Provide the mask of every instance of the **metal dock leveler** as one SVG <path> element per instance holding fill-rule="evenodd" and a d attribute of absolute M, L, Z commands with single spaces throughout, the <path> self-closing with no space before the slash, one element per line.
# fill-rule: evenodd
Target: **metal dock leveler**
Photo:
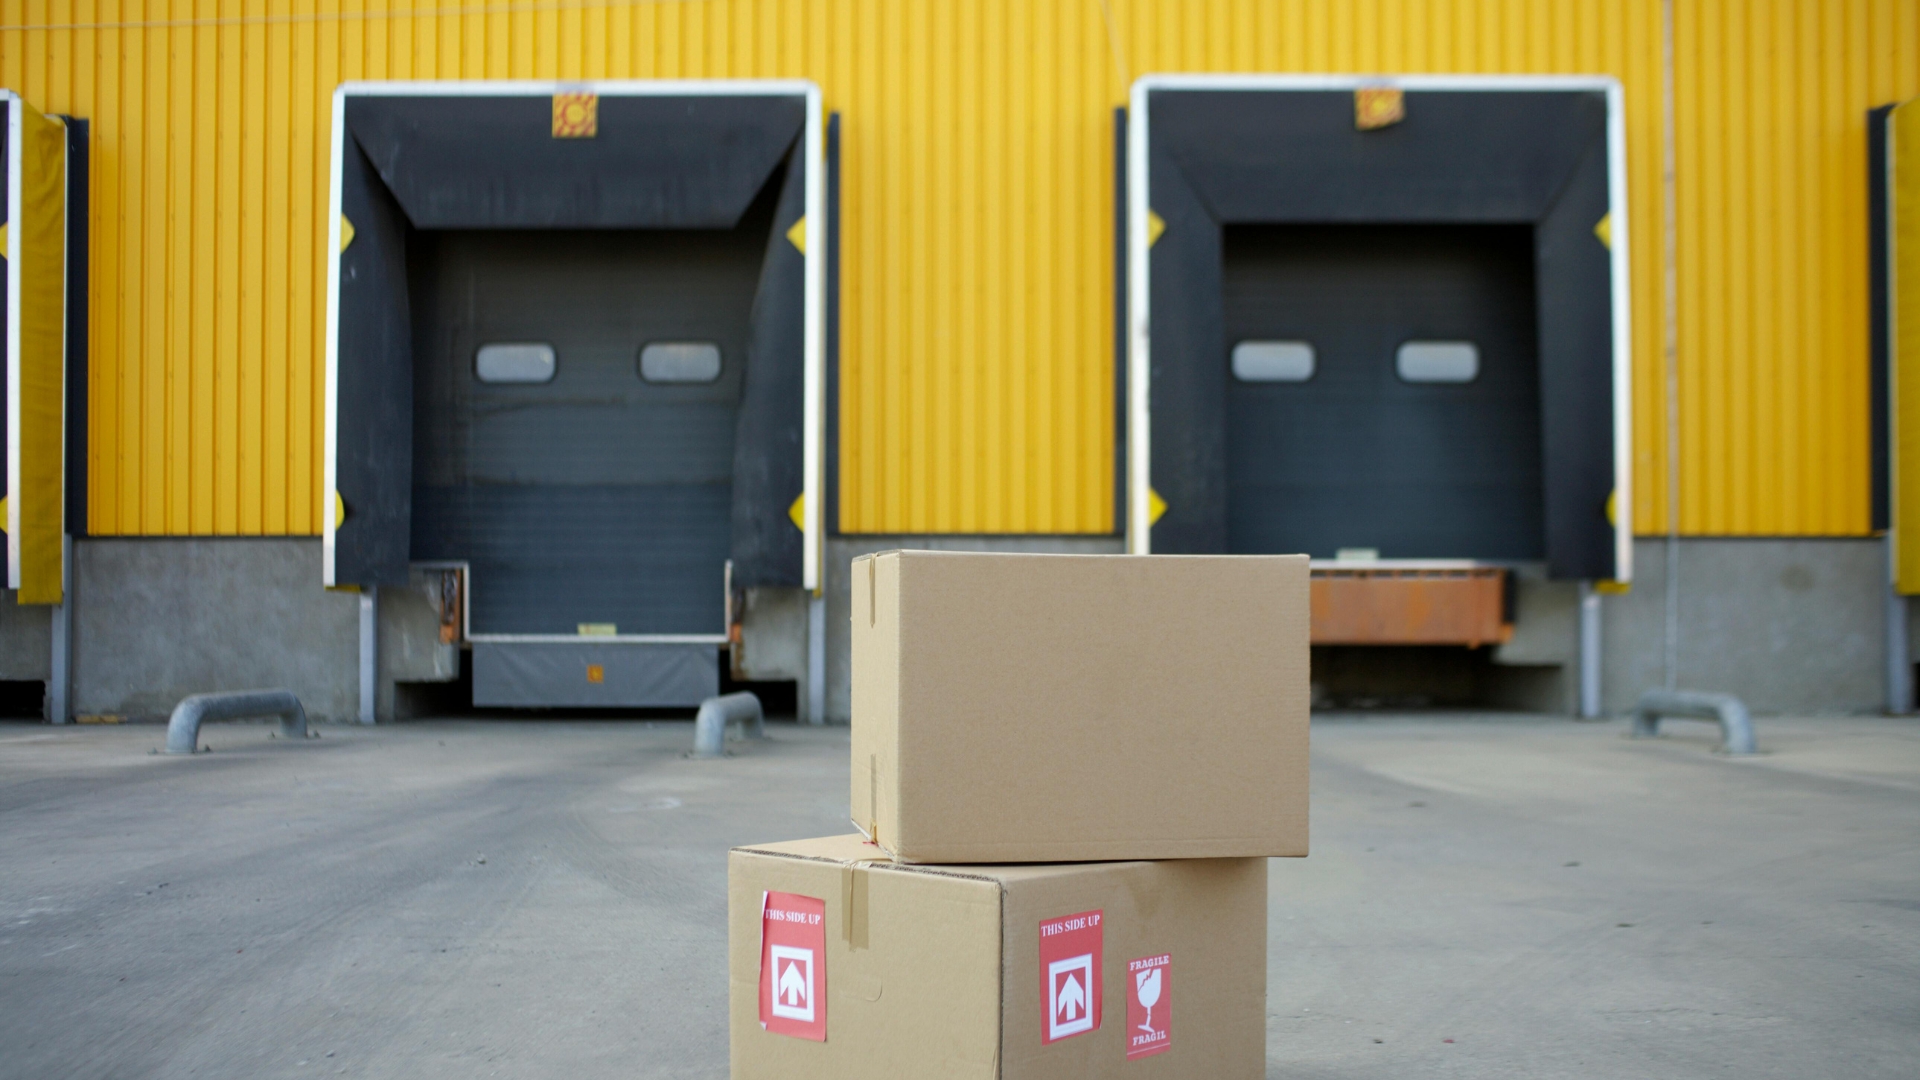
<path fill-rule="evenodd" d="M 166 751 L 170 754 L 193 754 L 197 746 L 200 726 L 204 720 L 227 720 L 271 716 L 281 718 L 281 733 L 289 738 L 304 740 L 308 734 L 306 717 L 303 707 L 295 694 L 288 690 L 249 690 L 191 695 L 180 702 L 173 711 L 169 720 Z"/>

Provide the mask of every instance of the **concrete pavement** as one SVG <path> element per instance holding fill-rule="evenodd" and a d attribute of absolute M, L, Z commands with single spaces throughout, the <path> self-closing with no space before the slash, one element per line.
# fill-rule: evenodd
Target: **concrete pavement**
<path fill-rule="evenodd" d="M 772 725 L 773 738 L 720 762 L 687 761 L 691 723 L 445 721 L 370 729 L 330 726 L 304 746 L 273 739 L 274 725 L 208 725 L 211 755 L 156 757 L 165 729 L 0 725 L 0 1077 L 724 1077 L 724 851 L 728 845 L 845 830 L 846 730 Z M 1735 761 L 1711 755 L 1712 727 L 1681 723 L 1654 743 L 1623 740 L 1624 724 L 1507 716 L 1319 717 L 1314 730 L 1314 856 L 1272 863 L 1268 1069 L 1270 1077 L 1908 1077 L 1920 1055 L 1920 722 L 1867 719 L 1759 720 L 1763 757 Z"/>

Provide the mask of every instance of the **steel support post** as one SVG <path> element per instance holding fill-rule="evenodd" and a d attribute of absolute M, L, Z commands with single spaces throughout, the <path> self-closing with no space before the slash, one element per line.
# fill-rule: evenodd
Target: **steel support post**
<path fill-rule="evenodd" d="M 819 726 L 825 723 L 826 674 L 826 617 L 824 597 L 817 593 L 809 597 L 808 622 L 808 649 L 806 703 L 806 722 Z"/>
<path fill-rule="evenodd" d="M 1895 590 L 1890 575 L 1889 584 L 1885 597 L 1885 665 L 1886 711 L 1893 715 L 1907 715 L 1914 711 L 1913 677 L 1908 630 L 1908 598 Z M 1892 533 L 1887 538 L 1889 569 L 1895 555 Z"/>
<path fill-rule="evenodd" d="M 1582 719 L 1594 719 L 1602 716 L 1602 625 L 1601 594 L 1596 591 L 1591 581 L 1581 581 L 1580 586 L 1578 656 L 1579 667 L 1578 716 Z"/>
<path fill-rule="evenodd" d="M 76 577 L 72 537 L 68 535 L 62 537 L 63 584 L 62 602 L 51 611 L 51 660 L 46 700 L 48 722 L 55 724 L 69 723 L 73 716 L 71 700 L 73 631 L 72 619 L 76 597 Z"/>
<path fill-rule="evenodd" d="M 359 597 L 359 723 L 372 724 L 376 722 L 377 680 L 378 672 L 377 609 L 377 586 L 364 586 Z"/>

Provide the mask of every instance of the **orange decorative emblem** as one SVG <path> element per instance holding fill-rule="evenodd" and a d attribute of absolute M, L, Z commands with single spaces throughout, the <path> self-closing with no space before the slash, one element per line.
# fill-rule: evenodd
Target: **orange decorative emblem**
<path fill-rule="evenodd" d="M 1399 123 L 1405 119 L 1405 105 L 1402 89 L 1391 87 L 1369 87 L 1355 90 L 1355 125 L 1358 130 L 1373 130 Z"/>
<path fill-rule="evenodd" d="M 555 94 L 552 98 L 552 137 L 557 138 L 592 138 L 597 136 L 597 114 L 598 94 L 581 92 Z"/>

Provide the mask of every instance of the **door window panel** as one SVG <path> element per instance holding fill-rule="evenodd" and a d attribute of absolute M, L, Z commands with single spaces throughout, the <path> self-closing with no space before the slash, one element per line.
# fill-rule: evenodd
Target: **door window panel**
<path fill-rule="evenodd" d="M 640 375 L 648 383 L 712 383 L 720 377 L 722 366 L 722 354 L 718 345 L 711 342 L 656 342 L 645 345 L 640 354 Z"/>
<path fill-rule="evenodd" d="M 547 343 L 489 343 L 476 350 L 475 373 L 480 382 L 492 384 L 538 384 L 552 381 L 558 368 L 555 349 Z"/>
<path fill-rule="evenodd" d="M 1423 341 L 1413 340 L 1401 344 L 1396 353 L 1396 372 L 1403 381 L 1410 383 L 1462 384 L 1474 381 L 1480 371 L 1479 350 L 1473 342 L 1455 341 Z"/>
<path fill-rule="evenodd" d="M 1243 382 L 1304 382 L 1312 378 L 1316 364 L 1315 352 L 1311 343 L 1304 341 L 1276 340 L 1262 341 L 1250 340 L 1240 342 L 1234 346 L 1231 360 L 1234 377 Z"/>

